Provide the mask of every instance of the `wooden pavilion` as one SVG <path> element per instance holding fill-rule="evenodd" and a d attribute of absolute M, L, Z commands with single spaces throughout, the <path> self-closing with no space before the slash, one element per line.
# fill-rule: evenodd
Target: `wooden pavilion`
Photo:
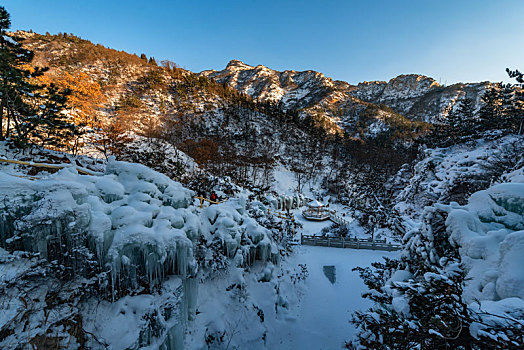
<path fill-rule="evenodd" d="M 302 214 L 305 219 L 309 220 L 318 221 L 322 221 L 326 220 L 330 218 L 330 213 L 327 209 L 325 205 L 316 200 L 313 200 L 307 204 L 307 208 L 304 210 Z"/>

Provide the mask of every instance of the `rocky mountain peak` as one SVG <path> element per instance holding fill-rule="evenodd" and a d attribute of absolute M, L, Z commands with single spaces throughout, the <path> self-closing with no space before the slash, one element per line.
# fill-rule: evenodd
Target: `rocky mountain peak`
<path fill-rule="evenodd" d="M 395 91 L 412 96 L 419 96 L 426 93 L 432 89 L 440 86 L 434 79 L 423 75 L 413 74 L 404 74 L 396 77 L 390 80 L 387 84 L 385 90 L 386 93 Z"/>
<path fill-rule="evenodd" d="M 383 81 L 373 81 L 360 83 L 355 87 L 350 89 L 350 93 L 354 96 L 364 101 L 379 104 L 384 104 L 394 109 L 395 111 L 404 115 L 411 119 L 422 120 L 431 122 L 441 117 L 460 100 L 466 97 L 470 98 L 477 102 L 475 108 L 478 108 L 478 102 L 485 89 L 487 83 L 463 84 L 456 84 L 449 86 L 442 86 L 436 81 L 433 78 L 418 74 L 403 74 L 391 79 L 387 82 Z"/>
<path fill-rule="evenodd" d="M 243 62 L 239 60 L 233 59 L 227 64 L 225 69 L 228 70 L 245 70 L 252 69 L 255 67 L 246 64 Z"/>

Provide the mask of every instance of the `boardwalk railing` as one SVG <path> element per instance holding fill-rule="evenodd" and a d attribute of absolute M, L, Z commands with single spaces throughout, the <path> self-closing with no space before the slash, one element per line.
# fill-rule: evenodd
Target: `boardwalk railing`
<path fill-rule="evenodd" d="M 40 163 L 30 162 L 0 158 L 0 162 L 29 166 L 42 168 L 57 169 L 61 169 L 72 166 L 71 164 L 56 164 Z M 100 173 L 83 168 L 82 167 L 74 166 L 79 174 L 86 175 L 100 175 Z M 38 180 L 38 177 L 33 178 Z"/>
<path fill-rule="evenodd" d="M 338 215 L 337 215 L 336 211 L 332 210 L 328 210 L 329 214 L 329 219 L 333 222 L 339 225 L 348 225 L 349 223 L 350 222 L 346 220 L 342 217 Z"/>
<path fill-rule="evenodd" d="M 308 236 L 303 235 L 301 238 L 302 245 L 318 246 L 335 247 L 342 248 L 365 249 L 375 250 L 392 251 L 396 251 L 402 249 L 401 245 L 397 244 L 386 243 L 386 239 L 380 240 L 376 240 L 372 241 L 367 239 L 350 238 L 338 237 L 330 237 Z"/>
<path fill-rule="evenodd" d="M 195 196 L 192 198 L 199 199 L 200 201 L 200 208 L 204 208 L 203 207 L 204 202 L 207 202 L 211 204 L 220 204 L 225 202 L 229 199 L 226 199 L 222 201 L 213 201 L 204 197 L 199 196 Z"/>
<path fill-rule="evenodd" d="M 267 212 L 268 215 L 273 215 L 278 218 L 288 220 L 294 221 L 295 219 L 293 214 L 274 210 L 270 210 L 268 207 Z"/>

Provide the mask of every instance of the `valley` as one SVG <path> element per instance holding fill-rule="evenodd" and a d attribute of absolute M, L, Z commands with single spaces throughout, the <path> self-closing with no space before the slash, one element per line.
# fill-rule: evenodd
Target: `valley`
<path fill-rule="evenodd" d="M 0 5 L 0 349 L 398 349 L 520 349 L 524 343 L 524 77 L 514 66 L 506 69 L 510 83 L 483 81 L 444 84 L 426 75 L 401 72 L 390 79 L 349 83 L 315 70 L 280 70 L 233 58 L 223 67 L 193 72 L 170 60 L 110 48 L 69 33 L 41 33 L 12 26 L 10 14 Z"/>

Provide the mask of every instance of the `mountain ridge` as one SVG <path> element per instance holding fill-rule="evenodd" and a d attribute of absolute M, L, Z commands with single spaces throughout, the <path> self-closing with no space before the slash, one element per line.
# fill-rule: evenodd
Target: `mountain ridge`
<path fill-rule="evenodd" d="M 323 73 L 312 70 L 299 71 L 291 70 L 277 71 L 262 65 L 253 66 L 236 59 L 229 61 L 224 70 L 205 70 L 197 74 L 214 79 L 220 83 L 224 83 L 261 101 L 271 101 L 281 103 L 287 108 L 311 108 L 316 103 L 324 103 L 328 106 L 337 109 L 336 101 L 340 105 L 362 101 L 379 105 L 383 104 L 412 120 L 431 122 L 444 119 L 457 102 L 465 98 L 473 99 L 476 110 L 480 107 L 480 99 L 486 89 L 492 86 L 492 82 L 468 83 L 458 83 L 447 86 L 441 85 L 433 78 L 420 74 L 401 74 L 387 81 L 364 81 L 354 85 L 344 81 L 326 77 Z M 427 104 L 430 108 L 420 108 Z"/>

